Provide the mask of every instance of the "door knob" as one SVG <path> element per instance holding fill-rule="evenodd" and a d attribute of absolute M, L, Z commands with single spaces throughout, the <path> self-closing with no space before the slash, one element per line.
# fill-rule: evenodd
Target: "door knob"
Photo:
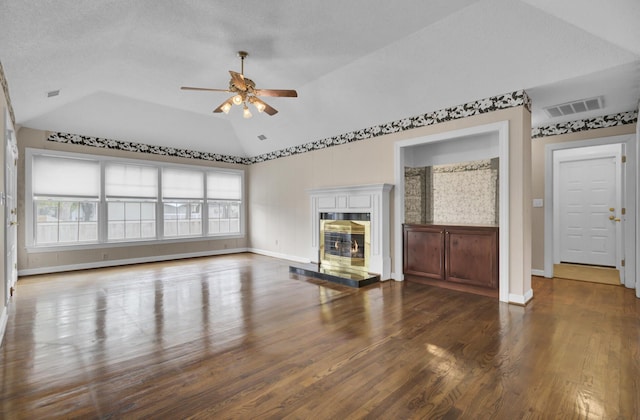
<path fill-rule="evenodd" d="M 620 222 L 622 220 L 619 218 L 614 218 L 613 220 L 616 222 Z"/>
<path fill-rule="evenodd" d="M 611 212 L 615 211 L 615 208 L 611 207 L 613 208 L 609 208 L 610 213 Z"/>
<path fill-rule="evenodd" d="M 613 220 L 616 218 L 612 215 L 610 215 L 609 218 L 609 220 Z"/>

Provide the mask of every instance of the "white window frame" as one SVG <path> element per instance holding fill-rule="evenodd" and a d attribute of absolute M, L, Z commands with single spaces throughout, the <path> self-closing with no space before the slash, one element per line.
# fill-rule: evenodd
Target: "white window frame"
<path fill-rule="evenodd" d="M 245 171 L 240 169 L 232 169 L 144 160 L 59 151 L 30 148 L 26 148 L 25 153 L 25 245 L 27 252 L 51 252 L 147 245 L 214 240 L 219 239 L 244 238 L 246 234 L 246 208 Z M 100 195 L 98 207 L 98 241 L 89 243 L 59 244 L 36 245 L 35 240 L 34 199 L 32 186 L 33 156 L 42 154 L 66 158 L 94 159 L 99 161 L 101 166 Z M 150 239 L 115 240 L 107 241 L 107 202 L 105 196 L 105 164 L 111 162 L 145 166 L 153 166 L 158 168 L 158 197 L 156 203 L 156 238 Z M 202 171 L 204 179 L 204 198 L 202 202 L 202 231 L 201 235 L 164 237 L 164 215 L 162 191 L 162 169 L 168 167 Z M 240 232 L 236 233 L 210 234 L 208 230 L 208 201 L 215 198 L 207 198 L 206 177 L 207 172 L 216 172 L 216 171 L 239 175 L 241 180 L 240 217 Z"/>

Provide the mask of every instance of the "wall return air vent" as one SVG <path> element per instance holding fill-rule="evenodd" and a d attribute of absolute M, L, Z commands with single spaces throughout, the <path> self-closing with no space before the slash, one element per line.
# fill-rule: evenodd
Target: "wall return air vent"
<path fill-rule="evenodd" d="M 591 111 L 602 109 L 604 105 L 602 97 L 596 97 L 594 98 L 584 99 L 543 108 L 546 113 L 551 117 L 558 117 Z"/>

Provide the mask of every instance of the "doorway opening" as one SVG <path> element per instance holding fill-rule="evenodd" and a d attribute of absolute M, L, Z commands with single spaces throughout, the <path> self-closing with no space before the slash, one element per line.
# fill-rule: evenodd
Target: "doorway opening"
<path fill-rule="evenodd" d="M 403 267 L 402 242 L 404 215 L 404 177 L 406 162 L 416 146 L 431 144 L 438 144 L 470 136 L 484 135 L 490 133 L 496 133 L 500 174 L 509 174 L 509 121 L 504 121 L 496 123 L 489 124 L 401 141 L 395 143 L 395 173 L 394 204 L 395 208 L 394 225 L 394 279 L 403 280 Z M 515 302 L 523 304 L 529 299 L 523 295 L 510 295 L 509 290 L 509 176 L 499 176 L 499 268 L 499 300 L 503 302 Z"/>
<path fill-rule="evenodd" d="M 610 284 L 621 284 L 635 288 L 636 220 L 635 138 L 631 134 L 576 142 L 550 144 L 545 147 L 545 260 L 545 278 L 559 277 L 590 281 L 599 278 Z"/>

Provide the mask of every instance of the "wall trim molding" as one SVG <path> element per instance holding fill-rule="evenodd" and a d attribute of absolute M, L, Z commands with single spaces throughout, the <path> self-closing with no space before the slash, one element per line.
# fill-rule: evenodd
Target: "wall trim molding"
<path fill-rule="evenodd" d="M 292 261 L 300 263 L 311 263 L 310 259 L 292 255 L 274 252 L 255 248 L 248 248 L 247 251 L 253 253 L 265 256 L 281 259 Z"/>
<path fill-rule="evenodd" d="M 535 276 L 544 277 L 545 275 L 545 274 L 544 270 L 534 269 L 532 269 L 531 272 L 532 275 Z"/>
<path fill-rule="evenodd" d="M 531 111 L 531 101 L 525 90 L 521 90 L 495 96 L 419 115 L 385 123 L 288 148 L 252 157 L 241 157 L 159 146 L 154 146 L 140 143 L 58 132 L 50 133 L 47 138 L 48 141 L 143 153 L 229 163 L 249 165 L 317 150 L 413 129 L 505 109 L 522 106 Z"/>
<path fill-rule="evenodd" d="M 528 291 L 523 295 L 513 294 L 509 294 L 509 304 L 514 304 L 522 306 L 525 306 L 533 297 L 533 290 L 531 289 Z"/>
<path fill-rule="evenodd" d="M 16 126 L 15 120 L 15 116 L 10 97 L 8 84 L 3 67 L 0 60 L 0 83 L 4 92 L 7 103 L 7 105 L 12 122 L 13 126 Z"/>
<path fill-rule="evenodd" d="M 100 268 L 145 263 L 159 262 L 166 261 L 193 258 L 232 254 L 245 252 L 249 252 L 247 248 L 234 248 L 232 249 L 214 250 L 190 253 L 174 254 L 145 257 L 125 259 L 100 261 L 85 263 L 65 265 L 41 267 L 30 269 L 19 270 L 18 275 L 23 276 L 54 273 L 87 269 Z"/>
<path fill-rule="evenodd" d="M 546 137 L 592 130 L 617 126 L 620 126 L 637 123 L 638 117 L 638 110 L 616 113 L 592 118 L 576 120 L 560 123 L 535 127 L 532 130 L 532 139 Z"/>

